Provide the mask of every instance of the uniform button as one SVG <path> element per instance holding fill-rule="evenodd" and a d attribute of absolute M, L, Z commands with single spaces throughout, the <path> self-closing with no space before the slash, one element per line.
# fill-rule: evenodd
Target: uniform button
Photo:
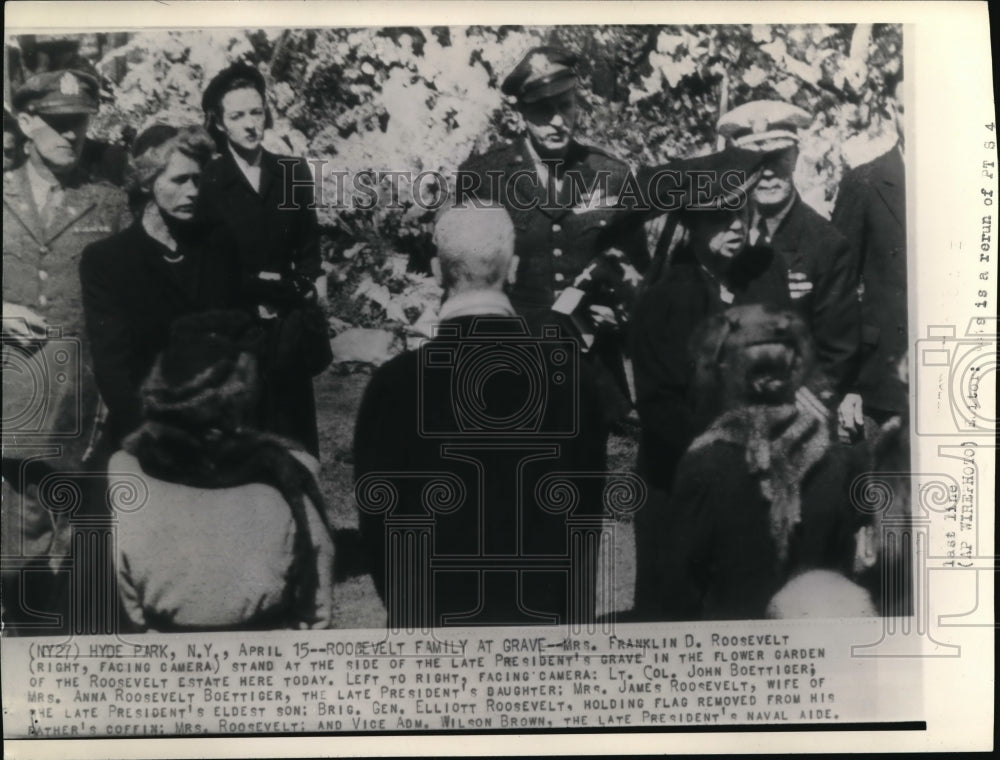
<path fill-rule="evenodd" d="M 44 282 L 48 279 L 49 276 L 46 270 L 39 270 L 38 272 L 38 276 L 40 280 Z"/>
<path fill-rule="evenodd" d="M 44 295 L 40 295 L 38 301 L 39 305 L 43 307 L 47 306 L 48 301 L 45 295 L 43 294 Z"/>
<path fill-rule="evenodd" d="M 555 281 L 558 282 L 563 282 L 565 278 L 565 276 L 561 273 L 556 273 L 554 276 Z"/>
<path fill-rule="evenodd" d="M 47 246 L 43 245 L 39 247 L 38 252 L 40 255 L 44 255 L 49 254 L 50 250 Z"/>
<path fill-rule="evenodd" d="M 563 252 L 560 248 L 554 248 L 552 252 L 553 256 L 557 256 L 555 257 L 561 256 Z"/>
<path fill-rule="evenodd" d="M 603 219 L 599 221 L 599 226 L 603 227 L 607 225 L 607 221 Z"/>
<path fill-rule="evenodd" d="M 558 232 L 562 229 L 560 224 L 556 223 L 552 225 L 552 231 L 554 232 Z"/>

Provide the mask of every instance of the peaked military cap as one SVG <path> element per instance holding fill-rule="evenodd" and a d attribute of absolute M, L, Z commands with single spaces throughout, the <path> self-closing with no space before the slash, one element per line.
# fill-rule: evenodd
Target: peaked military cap
<path fill-rule="evenodd" d="M 97 112 L 99 103 L 98 94 L 100 84 L 97 76 L 81 69 L 62 69 L 36 74 L 28 78 L 15 92 L 12 99 L 15 110 L 31 114 L 92 114 Z"/>
<path fill-rule="evenodd" d="M 812 122 L 812 118 L 808 112 L 787 102 L 771 100 L 760 100 L 750 102 L 735 108 L 722 116 L 718 123 L 718 131 L 735 145 L 746 149 L 767 151 L 783 149 L 798 143 L 798 129 L 808 127 Z"/>
<path fill-rule="evenodd" d="M 522 103 L 531 103 L 560 94 L 575 88 L 577 81 L 575 68 L 577 57 L 564 49 L 552 46 L 541 46 L 530 49 L 520 62 L 504 80 L 500 89 L 505 95 L 517 97 Z"/>
<path fill-rule="evenodd" d="M 224 95 L 230 91 L 230 84 L 239 79 L 246 79 L 252 82 L 252 86 L 264 97 L 266 88 L 264 76 L 255 66 L 242 62 L 235 62 L 214 76 L 205 89 L 202 99 L 202 111 L 208 111 L 216 108 Z"/>

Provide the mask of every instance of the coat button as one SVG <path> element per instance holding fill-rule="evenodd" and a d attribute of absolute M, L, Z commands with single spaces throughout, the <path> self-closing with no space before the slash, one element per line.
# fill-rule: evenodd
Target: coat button
<path fill-rule="evenodd" d="M 43 255 L 49 254 L 50 250 L 47 246 L 43 245 L 39 247 L 38 251 L 39 255 Z"/>
<path fill-rule="evenodd" d="M 561 273 L 555 273 L 554 278 L 556 282 L 563 282 L 565 278 L 565 276 Z"/>
<path fill-rule="evenodd" d="M 560 248 L 554 248 L 552 252 L 553 256 L 557 257 L 561 256 L 563 252 Z"/>
<path fill-rule="evenodd" d="M 552 231 L 555 232 L 560 232 L 562 228 L 560 224 L 556 223 L 555 222 L 552 226 Z"/>
<path fill-rule="evenodd" d="M 40 280 L 44 282 L 48 279 L 49 276 L 46 270 L 39 270 L 38 272 L 38 276 Z"/>

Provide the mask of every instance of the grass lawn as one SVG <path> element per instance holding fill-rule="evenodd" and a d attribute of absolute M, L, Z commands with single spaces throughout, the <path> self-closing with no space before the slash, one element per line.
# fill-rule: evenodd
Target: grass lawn
<path fill-rule="evenodd" d="M 321 463 L 321 485 L 335 530 L 356 529 L 358 524 L 353 497 L 353 467 L 351 449 L 356 413 L 365 387 L 370 377 L 367 371 L 344 375 L 333 368 L 314 380 L 319 423 Z M 336 628 L 379 628 L 385 625 L 385 611 L 368 574 L 356 574 L 339 581 L 336 587 Z M 603 598 L 599 589 L 598 613 L 627 610 L 632 606 L 635 573 L 634 554 L 634 534 L 630 522 L 615 522 L 612 545 L 601 557 L 601 563 L 612 562 L 613 581 L 611 599 Z M 636 448 L 634 437 L 627 435 L 612 435 L 608 447 L 608 464 L 611 471 L 630 471 L 634 467 Z"/>

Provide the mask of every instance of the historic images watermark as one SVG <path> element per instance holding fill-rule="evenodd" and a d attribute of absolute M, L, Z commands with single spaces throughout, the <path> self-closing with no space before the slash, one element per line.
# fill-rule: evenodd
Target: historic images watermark
<path fill-rule="evenodd" d="M 448 205 L 463 208 L 469 205 L 480 207 L 498 202 L 516 211 L 561 208 L 560 197 L 577 199 L 584 210 L 615 210 L 659 214 L 686 208 L 696 210 L 716 209 L 730 211 L 745 207 L 748 199 L 747 174 L 741 170 L 679 170 L 666 167 L 651 172 L 641 180 L 629 173 L 619 193 L 608 192 L 613 173 L 602 169 L 588 178 L 578 170 L 568 170 L 562 176 L 558 193 L 533 170 L 524 169 L 508 174 L 501 170 L 489 170 L 484 173 L 462 170 L 451 172 L 374 169 L 352 172 L 334 167 L 325 159 L 309 159 L 315 179 L 309 181 L 293 176 L 298 163 L 293 159 L 280 159 L 287 174 L 282 186 L 292 196 L 283 198 L 279 209 L 297 211 L 303 201 L 298 194 L 307 192 L 312 195 L 308 208 L 338 210 L 404 209 L 403 197 L 421 210 L 435 212 Z"/>

